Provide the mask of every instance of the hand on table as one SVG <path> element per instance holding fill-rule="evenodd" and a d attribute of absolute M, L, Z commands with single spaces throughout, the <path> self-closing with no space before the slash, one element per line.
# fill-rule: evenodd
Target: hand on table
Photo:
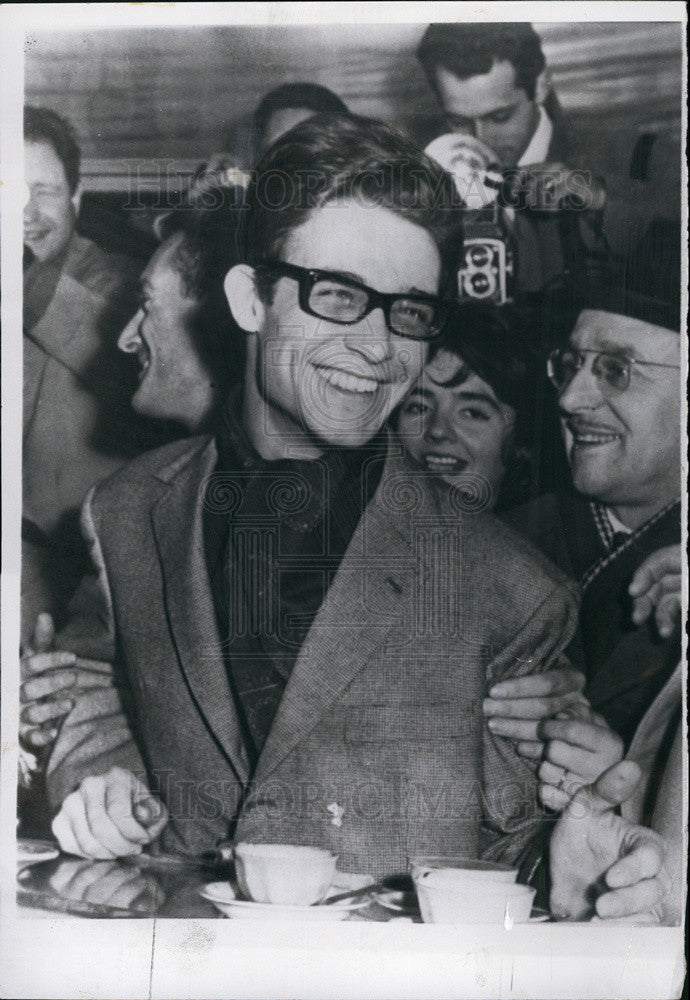
<path fill-rule="evenodd" d="M 78 690 L 109 686 L 111 682 L 109 665 L 98 661 L 82 659 L 67 651 L 58 651 L 53 648 L 55 632 L 52 617 L 48 614 L 38 614 L 32 644 L 24 649 L 21 659 L 21 679 L 20 700 L 23 706 L 21 710 L 19 731 L 22 742 L 31 749 L 46 747 L 56 739 L 59 724 L 74 706 L 74 695 Z"/>
<path fill-rule="evenodd" d="M 78 790 L 66 797 L 59 812 L 52 823 L 52 831 L 64 852 L 87 858 L 111 859 L 140 853 L 143 847 L 157 838 L 167 822 L 168 816 L 166 808 L 132 772 L 114 766 L 105 774 L 84 778 Z"/>
<path fill-rule="evenodd" d="M 63 899 L 97 904 L 132 910 L 138 913 L 155 913 L 165 900 L 165 895 L 157 880 L 148 873 L 144 874 L 137 867 L 119 864 L 115 861 L 97 862 L 64 858 L 50 877 L 49 882 L 50 889 Z"/>
<path fill-rule="evenodd" d="M 614 813 L 614 809 L 633 794 L 641 774 L 640 768 L 633 761 L 622 761 L 603 774 L 594 785 L 580 788 L 557 822 L 550 842 L 551 912 L 559 919 L 586 920 L 595 915 L 603 919 L 638 916 L 645 921 L 653 917 L 653 909 L 662 899 L 667 889 L 663 867 L 665 844 L 662 838 L 648 828 L 633 824 Z"/>
<path fill-rule="evenodd" d="M 564 710 L 579 706 L 588 709 L 588 703 L 582 693 L 585 683 L 585 675 L 568 666 L 499 682 L 491 687 L 488 698 L 483 701 L 483 712 L 488 720 L 487 724 L 492 733 L 518 740 L 517 749 L 523 755 L 536 760 L 542 756 L 544 744 L 539 734 L 539 725 L 542 720 L 551 717 Z"/>
<path fill-rule="evenodd" d="M 634 624 L 639 625 L 646 621 L 653 612 L 659 633 L 662 638 L 668 638 L 680 622 L 681 608 L 681 588 L 682 558 L 680 544 L 660 548 L 646 558 L 636 571 L 628 588 L 628 592 L 633 599 L 632 620 Z"/>

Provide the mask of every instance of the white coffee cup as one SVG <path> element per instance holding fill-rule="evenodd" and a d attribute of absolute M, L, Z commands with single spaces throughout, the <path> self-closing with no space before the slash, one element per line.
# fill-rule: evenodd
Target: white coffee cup
<path fill-rule="evenodd" d="M 236 879 L 243 894 L 254 902 L 287 905 L 309 905 L 320 902 L 324 899 L 333 880 L 338 854 L 317 847 L 282 844 L 268 844 L 238 843 L 234 849 Z"/>
<path fill-rule="evenodd" d="M 479 923 L 502 924 L 524 923 L 529 919 L 536 890 L 513 882 L 494 880 L 489 877 L 479 877 L 474 873 L 468 877 L 465 871 L 455 869 L 435 869 L 424 872 L 414 880 L 423 921 L 433 923 Z"/>

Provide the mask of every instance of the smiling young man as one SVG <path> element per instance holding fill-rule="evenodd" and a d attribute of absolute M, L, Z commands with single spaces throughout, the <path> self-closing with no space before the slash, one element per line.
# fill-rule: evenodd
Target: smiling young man
<path fill-rule="evenodd" d="M 381 877 L 405 871 L 410 853 L 458 853 L 518 859 L 540 826 L 533 769 L 482 724 L 481 702 L 488 680 L 552 665 L 574 630 L 576 608 L 570 583 L 516 536 L 486 515 L 462 515 L 429 477 L 420 478 L 381 428 L 419 373 L 444 316 L 442 292 L 455 267 L 459 239 L 450 178 L 396 133 L 367 119 L 321 116 L 295 128 L 266 154 L 249 195 L 249 253 L 226 277 L 226 291 L 234 315 L 247 334 L 248 365 L 242 394 L 230 396 L 216 440 L 204 438 L 151 453 L 98 487 L 85 503 L 83 522 L 96 564 L 100 614 L 89 614 L 62 639 L 79 652 L 111 660 L 128 714 L 99 712 L 86 691 L 64 724 L 49 764 L 49 784 L 58 813 L 52 827 L 64 850 L 94 858 L 134 854 L 160 835 L 165 849 L 194 854 L 227 839 L 315 844 L 337 851 L 341 868 Z"/>
<path fill-rule="evenodd" d="M 404 870 L 408 852 L 445 850 L 518 854 L 538 823 L 533 772 L 482 725 L 481 703 L 488 677 L 553 663 L 575 624 L 576 611 L 569 583 L 508 531 L 481 515 L 460 519 L 444 491 L 420 480 L 382 428 L 418 376 L 446 313 L 442 295 L 453 273 L 461 240 L 450 177 L 386 126 L 353 117 L 322 116 L 298 126 L 268 151 L 249 194 L 247 261 L 231 269 L 224 283 L 232 312 L 246 333 L 247 359 L 243 391 L 229 395 L 215 440 L 198 439 L 147 455 L 97 489 L 85 505 L 83 522 L 99 567 L 100 613 L 75 622 L 62 645 L 112 662 L 126 692 L 130 729 L 116 714 L 88 725 L 89 698 L 78 699 L 59 736 L 50 761 L 48 783 L 59 813 L 53 827 L 65 849 L 89 855 L 132 853 L 161 832 L 166 849 L 195 853 L 229 836 L 331 845 L 347 868 L 384 875 Z M 134 818 L 135 800 L 156 792 L 159 821 L 148 828 Z M 507 552 L 516 566 L 509 593 L 493 596 Z M 446 574 L 450 604 L 436 604 Z"/>
<path fill-rule="evenodd" d="M 131 400 L 132 409 L 142 416 L 174 422 L 190 433 L 198 433 L 215 426 L 219 405 L 230 387 L 241 380 L 244 364 L 242 338 L 231 316 L 223 288 L 224 276 L 237 259 L 237 246 L 233 231 L 237 225 L 240 197 L 237 189 L 217 186 L 205 189 L 211 207 L 185 208 L 164 217 L 158 229 L 162 244 L 151 258 L 140 277 L 139 307 L 119 336 L 118 346 L 121 351 L 136 356 L 138 367 L 137 385 Z"/>

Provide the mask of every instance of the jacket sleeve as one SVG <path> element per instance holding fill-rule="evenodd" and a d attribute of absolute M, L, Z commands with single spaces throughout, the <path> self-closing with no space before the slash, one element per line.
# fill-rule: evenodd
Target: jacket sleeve
<path fill-rule="evenodd" d="M 520 865 L 531 845 L 543 836 L 545 824 L 549 822 L 537 798 L 536 764 L 519 756 L 513 740 L 492 734 L 484 722 L 483 738 L 484 817 L 482 829 L 482 857 Z M 487 687 L 500 680 L 544 671 L 556 667 L 569 665 L 563 654 L 577 628 L 578 614 L 577 588 L 574 583 L 565 582 L 554 587 L 516 636 L 491 659 L 487 668 Z"/>
<path fill-rule="evenodd" d="M 99 661 L 99 686 L 79 688 L 73 693 L 74 706 L 62 724 L 46 766 L 46 785 L 51 806 L 58 808 L 66 796 L 78 787 L 85 777 L 104 773 L 116 765 L 131 771 L 146 784 L 145 768 L 128 723 L 129 689 L 124 671 L 117 658 L 113 609 L 106 569 L 94 519 L 92 489 L 86 497 L 82 510 L 82 530 L 89 546 L 93 571 L 85 576 L 73 600 L 68 624 L 55 641 L 58 648 L 67 649 L 81 657 Z"/>

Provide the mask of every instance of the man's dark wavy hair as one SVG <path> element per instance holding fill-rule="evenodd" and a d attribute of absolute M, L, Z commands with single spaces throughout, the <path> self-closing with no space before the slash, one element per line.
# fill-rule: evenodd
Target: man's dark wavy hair
<path fill-rule="evenodd" d="M 72 125 L 64 118 L 51 109 L 27 105 L 24 109 L 24 140 L 31 142 L 45 142 L 51 145 L 56 155 L 62 162 L 70 192 L 74 194 L 79 181 L 81 154 Z"/>
<path fill-rule="evenodd" d="M 287 108 L 298 108 L 312 111 L 314 114 L 323 113 L 348 113 L 347 106 L 335 93 L 322 85 L 311 82 L 291 82 L 279 86 L 265 94 L 257 106 L 252 119 L 252 125 L 257 136 L 261 137 L 272 114 Z"/>
<path fill-rule="evenodd" d="M 238 237 L 241 226 L 243 189 L 218 186 L 206 189 L 203 201 L 195 206 L 186 206 L 163 217 L 158 232 L 162 242 L 176 236 L 181 237 L 174 259 L 174 264 L 180 275 L 184 295 L 199 302 L 200 308 L 196 320 L 197 350 L 227 382 L 241 379 L 244 365 L 244 339 L 231 314 L 224 290 L 224 277 L 240 260 Z"/>
<path fill-rule="evenodd" d="M 540 37 L 530 23 L 491 23 L 433 23 L 428 26 L 417 50 L 417 56 L 433 89 L 437 89 L 435 69 L 440 65 L 461 80 L 489 73 L 495 62 L 509 61 L 515 69 L 515 86 L 525 91 L 530 100 L 534 100 L 536 91 L 536 81 L 546 65 Z"/>
<path fill-rule="evenodd" d="M 445 290 L 455 279 L 462 242 L 462 223 L 453 178 L 403 136 L 380 122 L 351 114 L 316 115 L 301 123 L 280 138 L 266 153 L 258 164 L 247 194 L 246 261 L 257 268 L 257 288 L 264 301 L 270 301 L 275 275 L 260 267 L 262 261 L 280 257 L 290 234 L 305 222 L 314 210 L 338 199 L 352 199 L 361 204 L 384 207 L 426 230 L 437 244 L 442 264 L 441 290 Z"/>

